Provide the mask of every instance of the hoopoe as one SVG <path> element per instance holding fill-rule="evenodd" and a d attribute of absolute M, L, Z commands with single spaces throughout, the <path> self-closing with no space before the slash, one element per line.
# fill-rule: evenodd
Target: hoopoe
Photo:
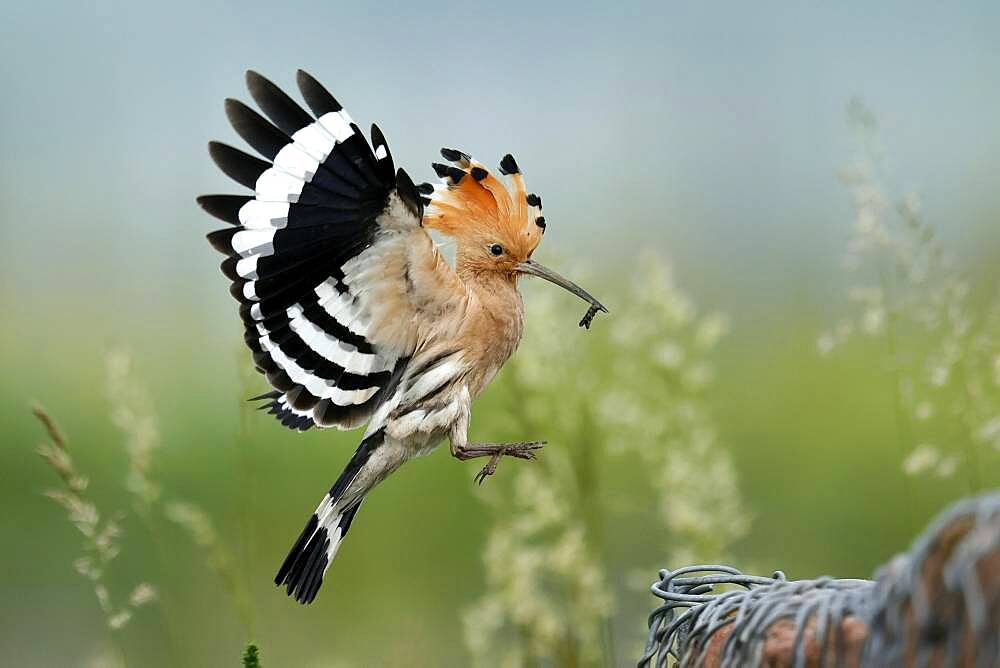
<path fill-rule="evenodd" d="M 286 427 L 302 431 L 312 427 L 352 429 L 368 423 L 359 447 L 299 535 L 274 579 L 302 604 L 314 601 L 327 570 L 368 492 L 410 458 L 428 453 L 447 437 L 456 459 L 490 458 L 475 480 L 493 475 L 501 456 L 530 460 L 545 442 L 470 443 L 467 436 L 471 406 L 517 347 L 523 332 L 523 304 L 517 285 L 520 275 L 537 276 L 563 287 L 591 304 L 581 326 L 606 309 L 585 290 L 530 258 L 547 228 L 539 196 L 527 193 L 515 159 L 508 154 L 500 161 L 500 178 L 464 152 L 445 148 L 440 152 L 451 165 L 433 164 L 444 185 L 414 184 L 403 169 L 396 170 L 383 133 L 373 124 L 370 144 L 338 101 L 310 75 L 299 70 L 296 83 L 315 118 L 269 80 L 250 70 L 246 73 L 249 92 L 267 119 L 237 100 L 226 99 L 225 111 L 236 132 L 268 162 L 217 141 L 209 144 L 210 155 L 225 174 L 252 191 L 253 195 L 205 195 L 197 200 L 207 212 L 232 225 L 207 235 L 212 245 L 227 256 L 220 267 L 231 282 L 255 364 L 274 390 L 255 398 Z M 452 237 L 456 246 L 454 267 L 441 255 L 428 230 Z"/>

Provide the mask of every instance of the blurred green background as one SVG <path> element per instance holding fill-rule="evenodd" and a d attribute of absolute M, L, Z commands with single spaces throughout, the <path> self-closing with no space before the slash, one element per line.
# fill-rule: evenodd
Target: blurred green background
<path fill-rule="evenodd" d="M 619 304 L 629 317 L 638 252 L 655 250 L 700 313 L 725 312 L 729 333 L 708 353 L 715 380 L 697 394 L 738 477 L 739 507 L 752 518 L 743 537 L 698 560 L 721 558 L 762 573 L 781 568 L 791 577 L 868 577 L 951 499 L 1000 482 L 995 451 L 987 445 L 970 465 L 959 428 L 935 442 L 962 459 L 952 475 L 903 477 L 902 462 L 922 436 L 901 434 L 885 334 L 852 338 L 821 356 L 816 341 L 851 312 L 850 288 L 859 281 L 841 267 L 858 222 L 851 191 L 837 173 L 858 159 L 859 145 L 843 110 L 858 97 L 880 118 L 873 155 L 888 201 L 919 192 L 922 214 L 972 287 L 961 308 L 988 336 L 996 322 L 985 320 L 1000 277 L 1000 87 L 1000 11 L 994 3 L 839 3 L 834 7 L 700 3 L 433 5 L 340 3 L 23 3 L 6 7 L 0 27 L 0 259 L 1 469 L 0 665 L 101 665 L 110 637 L 89 584 L 72 570 L 82 539 L 44 492 L 58 480 L 34 451 L 44 434 L 28 410 L 38 400 L 58 419 L 101 511 L 130 510 L 123 436 L 111 423 L 105 364 L 109 350 L 130 350 L 136 381 L 147 387 L 162 442 L 151 469 L 166 498 L 196 503 L 209 514 L 253 605 L 242 619 L 225 586 L 183 529 L 157 516 L 147 525 L 130 513 L 107 581 L 119 599 L 138 581 L 150 581 L 161 597 L 116 635 L 131 665 L 228 665 L 249 638 L 260 642 L 265 665 L 463 665 L 469 662 L 462 613 L 487 590 L 481 553 L 504 508 L 472 489 L 477 465 L 457 463 L 443 450 L 405 466 L 367 502 L 315 605 L 300 608 L 269 584 L 292 538 L 353 451 L 357 433 L 288 433 L 265 415 L 248 415 L 243 398 L 266 390 L 262 379 L 241 377 L 246 364 L 236 310 L 204 234 L 217 226 L 193 204 L 197 193 L 236 191 L 209 161 L 204 144 L 212 138 L 238 143 L 222 112 L 222 98 L 243 95 L 243 70 L 251 66 L 291 89 L 295 67 L 307 68 L 336 94 L 362 126 L 377 119 L 400 163 L 418 180 L 429 179 L 439 146 L 457 146 L 490 163 L 511 151 L 545 202 L 548 228 L 541 258 L 577 277 L 613 310 L 588 333 L 576 328 L 577 305 L 559 294 L 550 310 L 534 309 L 545 287 L 527 289 L 528 318 L 541 317 L 567 351 L 530 359 L 566 381 L 533 399 L 554 415 L 578 409 L 572 395 L 598 405 L 616 365 L 640 354 L 611 333 Z M 628 663 L 644 641 L 643 615 L 654 603 L 642 585 L 669 556 L 640 455 L 599 457 L 602 534 L 590 538 L 615 599 L 612 662 Z M 524 434 L 504 418 L 517 412 L 518 392 L 503 373 L 473 412 L 473 438 L 549 438 L 549 448 L 576 457 L 571 430 Z M 489 494 L 514 495 L 508 479 L 522 462 L 504 462 Z M 899 329 L 902 345 L 933 346 L 918 330 Z M 655 387 L 639 367 L 627 384 L 637 394 Z M 597 440 L 616 438 L 593 407 Z M 994 347 L 972 360 L 1000 360 Z"/>

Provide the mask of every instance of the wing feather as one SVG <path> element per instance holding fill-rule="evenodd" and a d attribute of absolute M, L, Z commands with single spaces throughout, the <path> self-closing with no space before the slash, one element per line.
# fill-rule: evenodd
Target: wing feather
<path fill-rule="evenodd" d="M 268 162 L 220 142 L 209 143 L 209 154 L 226 175 L 253 191 L 253 195 L 206 195 L 197 200 L 207 212 L 231 226 L 208 234 L 211 245 L 227 256 L 221 267 L 239 304 L 247 342 L 256 366 L 275 390 L 255 398 L 286 427 L 303 430 L 313 427 L 353 428 L 363 424 L 395 389 L 418 343 L 420 318 L 468 298 L 464 287 L 421 226 L 422 199 L 405 171 L 395 169 L 383 132 L 373 125 L 371 146 L 347 112 L 311 75 L 299 71 L 298 86 L 313 116 L 269 80 L 252 71 L 247 73 L 247 86 L 263 115 L 238 100 L 226 100 L 225 111 L 236 132 Z"/>

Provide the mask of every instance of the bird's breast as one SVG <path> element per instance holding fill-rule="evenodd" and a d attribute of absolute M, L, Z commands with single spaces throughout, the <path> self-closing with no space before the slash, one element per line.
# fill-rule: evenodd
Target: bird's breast
<path fill-rule="evenodd" d="M 506 313 L 488 313 L 471 324 L 465 340 L 465 348 L 467 352 L 470 368 L 468 376 L 468 387 L 473 398 L 477 397 L 492 381 L 503 366 L 512 356 L 520 342 L 523 332 L 523 320 L 521 310 L 517 309 Z"/>

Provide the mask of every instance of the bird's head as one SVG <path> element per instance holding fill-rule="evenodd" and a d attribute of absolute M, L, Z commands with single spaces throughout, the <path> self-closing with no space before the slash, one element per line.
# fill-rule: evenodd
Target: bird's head
<path fill-rule="evenodd" d="M 456 244 L 456 263 L 460 274 L 499 277 L 515 282 L 520 275 L 531 275 L 543 278 L 564 288 L 591 304 L 593 310 L 608 311 L 594 297 L 574 283 L 530 258 L 542 239 L 546 228 L 540 196 L 526 191 L 522 175 L 514 158 L 508 154 L 500 161 L 500 177 L 495 175 L 483 165 L 461 151 L 445 148 L 440 152 L 450 165 L 436 163 L 432 165 L 444 184 L 437 186 L 425 183 L 417 187 L 425 202 L 424 225 L 454 239 Z"/>

